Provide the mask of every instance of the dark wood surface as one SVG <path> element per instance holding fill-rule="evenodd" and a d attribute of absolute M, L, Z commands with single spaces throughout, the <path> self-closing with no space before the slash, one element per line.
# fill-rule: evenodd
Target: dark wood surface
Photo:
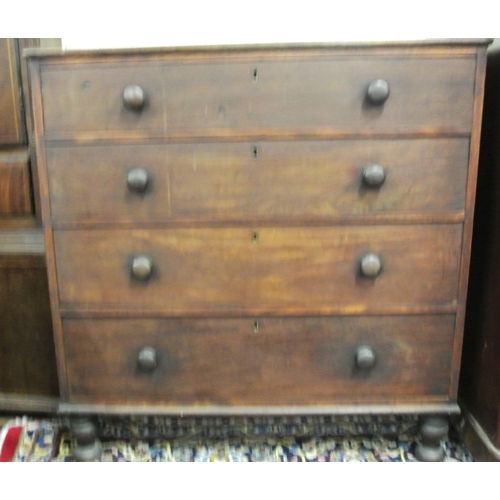
<path fill-rule="evenodd" d="M 453 339 L 454 315 L 437 316 L 385 317 L 259 318 L 257 332 L 254 319 L 104 320 L 64 320 L 70 400 L 81 402 L 102 402 L 120 404 L 133 402 L 190 405 L 318 405 L 336 402 L 343 403 L 377 402 L 383 400 L 433 397 L 447 399 L 449 389 L 450 351 Z M 355 366 L 355 352 L 360 345 L 370 345 L 377 354 L 377 364 L 372 370 L 361 370 Z M 157 352 L 157 367 L 152 373 L 142 373 L 137 366 L 137 354 L 145 346 L 153 346 Z"/>
<path fill-rule="evenodd" d="M 478 422 L 496 447 L 500 447 L 500 311 L 498 305 L 500 297 L 500 262 L 498 255 L 500 248 L 500 205 L 499 200 L 500 182 L 500 52 L 497 48 L 489 54 L 484 111 L 483 129 L 479 169 L 471 269 L 466 321 L 466 331 L 463 354 L 463 370 L 460 381 L 460 395 L 468 410 Z"/>
<path fill-rule="evenodd" d="M 452 131 L 467 134 L 471 129 L 475 58 L 378 57 L 376 53 L 348 59 L 322 57 L 312 59 L 291 53 L 287 58 L 228 61 L 158 63 L 126 61 L 121 64 L 88 64 L 62 68 L 45 64 L 42 72 L 45 132 L 48 138 L 79 137 L 79 133 L 96 133 L 101 137 L 122 135 L 128 131 L 135 133 L 142 131 L 153 136 L 232 136 L 236 133 L 285 134 L 308 134 L 320 131 L 340 133 L 398 133 Z M 391 88 L 390 97 L 383 106 L 372 106 L 366 103 L 366 87 L 377 78 L 387 80 Z M 123 88 L 132 84 L 141 86 L 146 94 L 146 105 L 139 111 L 127 109 L 123 104 Z"/>
<path fill-rule="evenodd" d="M 275 407 L 308 411 L 357 404 L 420 409 L 453 407 L 456 403 L 474 202 L 485 61 L 485 40 L 468 42 L 373 45 L 90 52 L 53 55 L 36 54 L 30 59 L 35 130 L 38 140 L 37 163 L 61 393 L 69 408 L 78 401 L 85 408 L 133 408 L 140 405 L 224 414 L 235 408 Z M 372 368 L 372 379 L 352 379 L 353 349 L 364 341 L 373 343 L 385 362 Z M 359 185 L 365 162 L 381 164 L 387 169 L 385 183 L 376 190 Z M 389 82 L 390 94 L 384 104 L 374 106 L 366 101 L 367 86 L 378 78 Z M 381 274 L 373 279 L 359 276 L 359 260 L 371 251 L 382 264 Z M 138 376 L 134 371 L 140 349 L 143 368 L 152 365 L 150 345 L 158 349 L 158 371 Z M 137 191 L 145 174 L 135 172 L 132 188 L 126 184 L 130 170 L 142 168 L 150 174 L 143 193 Z"/>
<path fill-rule="evenodd" d="M 10 38 L 1 38 L 0 43 L 0 144 L 15 145 L 23 144 L 25 141 L 25 121 L 21 98 L 21 86 L 17 43 L 16 39 Z"/>
<path fill-rule="evenodd" d="M 34 148 L 29 143 L 31 128 L 28 99 L 29 88 L 25 61 L 21 57 L 22 47 L 39 45 L 40 39 L 12 39 L 0 39 L 0 408 L 9 411 L 51 411 L 57 407 L 58 383 L 45 259 L 43 231 L 36 218 L 33 196 L 37 189 L 33 190 L 30 165 Z"/>
<path fill-rule="evenodd" d="M 29 154 L 27 148 L 5 151 L 0 151 L 0 216 L 4 217 L 9 216 L 32 215 L 33 211 L 31 189 L 31 180 L 29 172 Z"/>
<path fill-rule="evenodd" d="M 33 211 L 31 196 L 31 183 L 29 167 L 29 153 L 27 147 L 26 118 L 22 93 L 22 84 L 18 40 L 13 38 L 1 38 L 0 43 L 0 218 L 32 215 Z"/>
<path fill-rule="evenodd" d="M 394 226 L 322 228 L 286 228 L 134 230 L 101 230 L 55 231 L 54 238 L 61 309 L 130 310 L 153 311 L 174 314 L 259 311 L 316 313 L 320 310 L 326 311 L 361 313 L 367 311 L 387 311 L 404 312 L 415 307 L 456 306 L 461 235 L 461 225 Z M 368 251 L 379 255 L 383 263 L 382 274 L 372 280 L 359 275 L 359 261 Z M 131 278 L 131 261 L 135 255 L 149 255 L 153 262 L 153 273 L 147 282 Z"/>
<path fill-rule="evenodd" d="M 437 139 L 385 140 L 349 140 L 197 143 L 102 146 L 52 147 L 46 151 L 50 179 L 51 215 L 55 225 L 104 222 L 127 223 L 264 220 L 328 220 L 344 216 L 386 215 L 457 216 L 463 211 L 465 196 L 469 146 L 468 139 Z M 363 169 L 373 164 L 378 164 L 385 168 L 386 180 L 380 188 L 368 187 L 362 178 Z M 149 177 L 145 191 L 132 191 L 127 184 L 127 173 L 136 168 L 144 169 Z"/>
<path fill-rule="evenodd" d="M 61 402 L 57 389 L 56 391 L 56 395 L 50 396 L 17 393 L 4 393 L 0 394 L 0 410 L 6 413 L 10 414 L 14 412 L 17 414 L 21 413 L 25 414 L 32 413 L 47 415 L 47 414 L 52 415 L 59 411 Z"/>
<path fill-rule="evenodd" d="M 0 368 L 1 372 L 0 383 L 0 393 L 56 396 L 58 392 L 58 382 L 56 370 L 54 344 L 52 333 L 52 326 L 48 295 L 46 270 L 43 255 L 0 255 Z"/>

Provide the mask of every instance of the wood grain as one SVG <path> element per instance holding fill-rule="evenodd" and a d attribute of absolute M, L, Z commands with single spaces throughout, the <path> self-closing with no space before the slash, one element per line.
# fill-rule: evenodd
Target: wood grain
<path fill-rule="evenodd" d="M 1 38 L 0 44 L 0 144 L 7 145 L 17 145 L 22 144 L 25 140 L 24 121 L 21 98 L 21 87 L 18 69 L 18 59 L 16 39 L 12 38 Z"/>
<path fill-rule="evenodd" d="M 311 220 L 373 215 L 391 216 L 425 212 L 439 213 L 463 210 L 465 203 L 465 191 L 469 143 L 467 139 L 417 139 L 393 141 L 382 140 L 249 142 L 168 144 L 111 146 L 50 147 L 47 151 L 52 219 L 55 224 L 108 222 L 117 223 L 144 223 L 186 221 L 204 221 L 208 222 L 254 220 Z M 367 188 L 362 179 L 363 168 L 374 163 L 382 165 L 386 171 L 386 181 L 380 189 Z M 127 173 L 134 168 L 144 168 L 150 179 L 145 193 L 132 192 L 127 186 Z"/>
<path fill-rule="evenodd" d="M 295 309 L 305 312 L 334 304 L 354 314 L 389 306 L 402 311 L 412 305 L 456 305 L 458 269 L 462 225 L 422 225 L 418 226 L 379 226 L 375 232 L 371 227 L 212 229 L 55 231 L 54 240 L 60 301 L 64 308 L 104 308 L 169 311 L 243 311 L 254 308 L 285 312 Z M 358 277 L 358 263 L 361 256 L 368 251 L 379 254 L 383 262 L 383 273 L 374 280 Z M 147 283 L 135 281 L 130 276 L 131 258 L 145 253 L 153 259 L 153 275 Z"/>
<path fill-rule="evenodd" d="M 453 336 L 454 316 L 381 317 L 356 317 L 281 319 L 259 318 L 259 330 L 255 333 L 254 320 L 189 320 L 65 320 L 64 328 L 69 369 L 70 401 L 118 403 L 157 403 L 175 405 L 285 405 L 347 403 L 359 403 L 383 399 L 397 401 L 399 397 L 407 402 L 425 396 L 442 396 L 448 392 L 451 347 Z M 366 374 L 356 369 L 353 357 L 360 344 L 368 344 L 377 351 L 377 366 Z M 157 369 L 151 374 L 140 373 L 136 365 L 138 351 L 145 345 L 156 347 L 158 355 Z"/>
<path fill-rule="evenodd" d="M 33 56 L 31 61 L 37 158 L 61 393 L 71 411 L 112 411 L 116 408 L 211 414 L 268 413 L 278 408 L 291 413 L 352 408 L 423 411 L 455 409 L 474 196 L 485 40 L 447 42 L 333 45 L 92 52 Z M 361 171 L 367 163 L 380 163 L 387 169 L 387 180 L 378 192 L 360 186 Z M 362 343 L 372 343 L 378 363 L 370 374 L 353 370 L 354 351 Z M 366 87 L 375 79 L 388 80 L 391 94 L 383 107 L 366 104 Z M 157 349 L 159 366 L 151 375 L 136 372 L 138 350 L 151 345 Z M 122 99 L 123 88 L 131 84 L 143 87 L 147 102 L 142 111 L 125 109 Z M 382 274 L 371 280 L 359 276 L 359 259 L 370 251 L 382 260 Z M 145 194 L 131 193 L 125 182 L 131 168 L 145 168 L 151 176 Z M 141 272 L 146 278 L 151 257 L 152 275 L 143 282 L 131 276 L 130 267 L 135 257 L 144 256 Z"/>
<path fill-rule="evenodd" d="M 16 394 L 58 396 L 58 388 L 51 317 L 48 296 L 47 277 L 43 256 L 15 256 L 9 255 L 0 258 L 0 392 Z"/>
<path fill-rule="evenodd" d="M 27 148 L 22 150 L 6 151 L 0 152 L 0 216 L 19 216 L 28 215 L 33 213 L 33 208 L 31 194 L 31 180 L 29 168 L 29 156 Z"/>
<path fill-rule="evenodd" d="M 59 307 L 57 283 L 57 278 L 55 270 L 55 261 L 53 245 L 53 235 L 50 223 L 50 207 L 49 192 L 46 163 L 45 144 L 41 139 L 44 135 L 43 108 L 40 75 L 40 60 L 29 60 L 28 66 L 31 84 L 31 94 L 33 117 L 33 123 L 36 147 L 36 159 L 33 172 L 34 181 L 38 191 L 37 206 L 40 210 L 41 220 L 43 225 L 47 274 L 49 289 L 49 299 L 52 316 L 53 334 L 56 356 L 57 370 L 61 398 L 65 399 L 67 395 L 66 363 L 65 359 L 61 320 L 59 314 Z"/>
<path fill-rule="evenodd" d="M 125 62 L 118 65 L 95 62 L 72 67 L 44 67 L 41 74 L 45 125 L 48 136 L 80 132 L 112 131 L 117 138 L 131 131 L 146 130 L 161 135 L 180 133 L 203 135 L 228 131 L 232 134 L 245 130 L 288 133 L 321 128 L 338 132 L 368 130 L 388 133 L 392 132 L 407 133 L 428 129 L 460 129 L 463 133 L 470 132 L 472 109 L 471 95 L 474 88 L 475 58 L 383 58 L 372 54 L 368 57 L 288 60 L 284 59 L 232 61 L 204 63 L 173 63 Z M 386 79 L 391 85 L 391 96 L 383 107 L 370 107 L 365 104 L 365 89 L 374 79 Z M 127 111 L 122 104 L 122 90 L 131 84 L 143 86 L 149 100 L 142 112 Z"/>
<path fill-rule="evenodd" d="M 468 172 L 466 202 L 466 210 L 463 228 L 463 247 L 460 266 L 459 297 L 459 306 L 457 310 L 456 333 L 453 355 L 453 369 L 451 375 L 451 397 L 455 397 L 458 393 L 460 366 L 464 331 L 468 285 L 470 272 L 470 264 L 476 194 L 481 132 L 485 77 L 486 73 L 486 48 L 478 50 L 477 58 L 474 96 L 473 121 L 473 128 L 471 136 L 471 143 Z"/>

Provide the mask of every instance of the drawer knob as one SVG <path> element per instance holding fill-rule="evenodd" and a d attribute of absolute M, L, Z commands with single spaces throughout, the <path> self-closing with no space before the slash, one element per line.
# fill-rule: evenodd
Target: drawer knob
<path fill-rule="evenodd" d="M 137 359 L 137 365 L 140 370 L 145 373 L 150 373 L 154 371 L 157 365 L 157 357 L 155 348 L 148 346 L 144 346 L 139 352 Z"/>
<path fill-rule="evenodd" d="M 368 166 L 364 168 L 362 175 L 362 179 L 365 185 L 369 187 L 376 188 L 380 188 L 384 183 L 386 178 L 386 174 L 385 170 L 382 166 L 377 164 L 373 164 Z"/>
<path fill-rule="evenodd" d="M 381 105 L 385 103 L 388 98 L 390 94 L 390 87 L 388 82 L 382 79 L 377 79 L 370 83 L 368 87 L 366 96 L 369 102 L 374 105 Z"/>
<path fill-rule="evenodd" d="M 373 253 L 367 253 L 361 258 L 360 265 L 360 271 L 362 275 L 367 278 L 376 278 L 381 272 L 382 268 L 382 264 L 381 260 L 379 256 Z"/>
<path fill-rule="evenodd" d="M 355 360 L 356 366 L 360 369 L 364 369 L 364 370 L 373 368 L 376 364 L 377 358 L 376 360 L 376 355 L 372 347 L 366 345 L 362 345 L 357 348 L 355 356 Z"/>
<path fill-rule="evenodd" d="M 141 281 L 147 281 L 151 277 L 153 266 L 152 260 L 149 256 L 145 255 L 137 255 L 132 259 L 131 273 L 134 278 Z"/>
<path fill-rule="evenodd" d="M 134 110 L 139 111 L 144 107 L 146 99 L 146 94 L 142 87 L 138 85 L 127 85 L 123 91 L 123 100 L 125 107 Z"/>
<path fill-rule="evenodd" d="M 147 171 L 141 168 L 134 168 L 128 172 L 127 179 L 127 184 L 129 189 L 133 191 L 141 193 L 145 191 L 148 185 L 149 177 Z"/>

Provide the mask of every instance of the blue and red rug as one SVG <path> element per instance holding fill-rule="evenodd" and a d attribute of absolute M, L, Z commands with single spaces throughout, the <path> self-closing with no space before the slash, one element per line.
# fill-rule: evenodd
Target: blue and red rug
<path fill-rule="evenodd" d="M 384 416 L 380 417 L 360 416 L 327 417 L 193 418 L 144 417 L 98 418 L 98 425 L 102 446 L 101 462 L 416 462 L 414 451 L 418 439 L 417 422 L 415 416 Z M 36 419 L 23 417 L 13 419 L 3 427 L 0 436 L 0 462 L 72 462 L 72 442 L 65 419 Z M 446 461 L 457 462 L 473 462 L 473 457 L 458 439 L 451 438 L 442 442 Z"/>

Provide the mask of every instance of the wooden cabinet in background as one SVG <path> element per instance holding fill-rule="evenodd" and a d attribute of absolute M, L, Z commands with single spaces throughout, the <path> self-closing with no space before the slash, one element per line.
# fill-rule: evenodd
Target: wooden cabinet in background
<path fill-rule="evenodd" d="M 19 52 L 17 39 L 7 38 L 0 38 L 0 137 L 0 144 L 5 145 L 18 145 L 25 144 L 26 131 L 22 97 L 21 74 L 19 60 Z"/>
<path fill-rule="evenodd" d="M 31 186 L 29 166 L 29 156 L 26 129 L 26 123 L 24 111 L 20 61 L 19 54 L 19 43 L 17 39 L 1 38 L 0 43 L 0 218 L 34 215 L 31 197 Z"/>
<path fill-rule="evenodd" d="M 44 255 L 31 254 L 22 255 L 0 255 L 0 375 L 0 392 L 11 395 L 57 395 L 57 380 L 54 368 L 55 364 L 55 356 L 53 342 L 50 336 L 52 330 L 51 323 L 50 310 L 47 306 L 48 298 L 48 290 Z M 2 394 L 0 394 L 0 408 L 2 405 Z"/>
<path fill-rule="evenodd" d="M 34 159 L 30 142 L 32 126 L 29 98 L 29 83 L 26 63 L 22 56 L 23 48 L 60 45 L 57 39 L 27 39 L 1 38 L 0 43 L 0 410 L 26 411 L 31 410 L 49 410 L 57 406 L 53 399 L 58 395 L 58 388 L 47 282 L 43 234 L 33 196 L 38 190 L 33 188 L 31 167 Z"/>

